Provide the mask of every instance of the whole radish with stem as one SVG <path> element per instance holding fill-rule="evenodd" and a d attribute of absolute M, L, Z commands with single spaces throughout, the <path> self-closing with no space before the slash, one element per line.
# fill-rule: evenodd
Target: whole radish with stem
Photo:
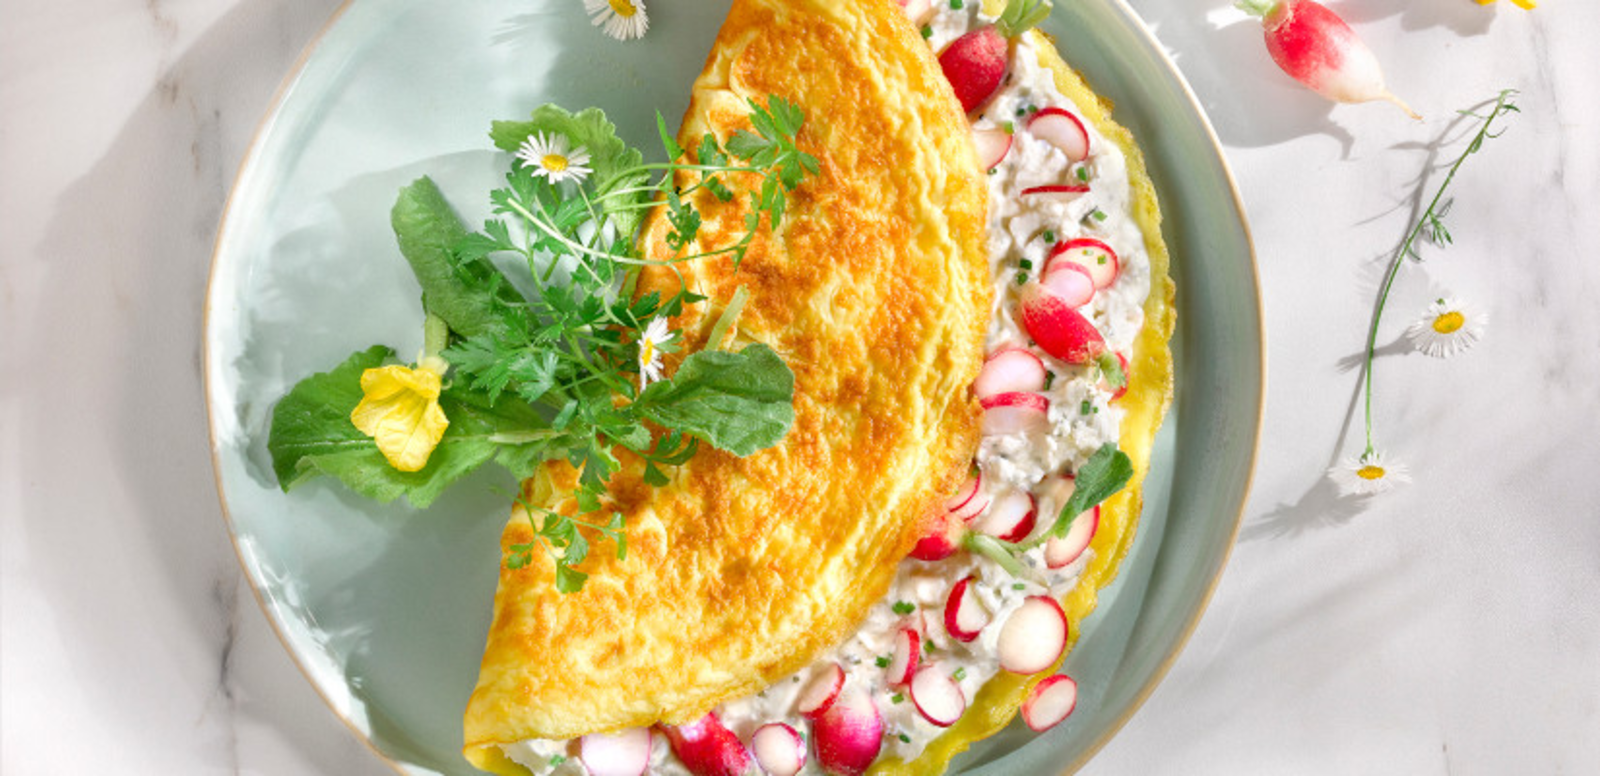
<path fill-rule="evenodd" d="M 1313 0 L 1237 0 L 1235 7 L 1261 19 L 1266 47 L 1273 59 L 1283 71 L 1320 95 L 1340 103 L 1351 103 L 1384 100 L 1394 103 L 1414 119 L 1420 119 L 1419 115 L 1386 88 L 1382 71 L 1374 54 L 1336 13 Z"/>
<path fill-rule="evenodd" d="M 999 89 L 1007 72 L 1011 40 L 1037 24 L 1049 14 L 1051 7 L 1049 0 L 1010 0 L 995 23 L 967 32 L 955 40 L 940 53 L 938 60 L 942 70 L 965 111 L 971 113 L 985 104 Z"/>

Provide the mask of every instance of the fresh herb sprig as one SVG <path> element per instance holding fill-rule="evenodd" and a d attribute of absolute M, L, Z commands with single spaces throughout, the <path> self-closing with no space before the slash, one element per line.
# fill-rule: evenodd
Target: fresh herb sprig
<path fill-rule="evenodd" d="M 795 145 L 805 117 L 798 107 L 774 96 L 764 104 L 750 101 L 752 130 L 739 130 L 724 143 L 708 132 L 691 156 L 674 141 L 657 115 L 668 162 L 646 164 L 596 108 L 573 114 L 551 104 L 537 109 L 528 122 L 494 122 L 490 134 L 498 148 L 516 154 L 503 186 L 490 193 L 493 217 L 469 233 L 432 181 L 424 177 L 403 189 L 390 216 L 400 248 L 422 287 L 423 309 L 436 325 L 421 361 L 450 373 L 433 399 L 450 421 L 423 468 L 400 472 L 349 422 L 351 408 L 363 398 L 364 374 L 394 357 L 382 346 L 358 353 L 337 369 L 302 380 L 275 409 L 269 450 L 285 490 L 317 474 L 331 474 L 360 494 L 385 501 L 404 494 L 415 506 L 425 507 L 448 485 L 491 459 L 521 479 L 549 460 L 565 460 L 577 470 L 576 516 L 524 504 L 535 538 L 509 548 L 507 566 L 523 568 L 543 551 L 554 563 L 557 590 L 580 590 L 587 575 L 577 570 L 596 542 L 611 542 L 619 558 L 626 554 L 624 516 L 606 507 L 606 483 L 621 470 L 619 448 L 641 462 L 643 481 L 656 487 L 670 482 L 665 469 L 685 463 L 704 443 L 743 456 L 778 443 L 793 423 L 793 374 L 767 346 L 755 343 L 735 352 L 720 350 L 720 336 L 704 350 L 684 355 L 672 377 L 658 379 L 661 354 L 682 347 L 682 334 L 667 323 L 704 299 L 681 281 L 672 293 L 634 293 L 642 269 L 714 257 L 741 262 L 761 228 L 781 225 L 789 193 L 821 165 Z M 747 189 L 744 234 L 727 245 L 700 245 L 702 191 L 725 204 Z M 635 238 L 646 211 L 659 203 L 665 207 L 671 256 L 645 259 Z M 578 176 L 553 149 L 576 149 L 591 175 Z M 748 293 L 741 288 L 715 328 L 725 331 Z M 548 155 L 532 154 L 535 138 Z"/>
<path fill-rule="evenodd" d="M 1364 461 L 1378 452 L 1374 442 L 1373 405 L 1373 376 L 1377 334 L 1391 290 L 1405 259 L 1420 261 L 1422 257 L 1417 249 L 1417 239 L 1422 236 L 1442 248 L 1454 241 L 1443 220 L 1454 201 L 1444 196 L 1467 158 L 1480 151 L 1486 141 L 1499 137 L 1505 130 L 1496 130 L 1495 120 L 1520 110 L 1513 100 L 1517 90 L 1507 88 L 1497 95 L 1490 110 L 1485 114 L 1470 110 L 1459 111 L 1462 115 L 1478 119 L 1477 128 L 1466 147 L 1450 166 L 1443 181 L 1422 213 L 1412 225 L 1391 258 L 1385 272 L 1368 330 L 1363 359 L 1363 375 L 1365 447 L 1360 459 Z"/>
<path fill-rule="evenodd" d="M 1106 443 L 1096 450 L 1074 475 L 1074 489 L 1049 528 L 1035 538 L 1021 542 L 1009 542 L 975 531 L 966 532 L 961 543 L 967 549 L 990 559 L 1016 578 L 1028 579 L 1035 577 L 1021 561 L 1022 554 L 1055 538 L 1065 537 L 1077 517 L 1123 489 L 1134 475 L 1131 459 L 1113 443 Z"/>

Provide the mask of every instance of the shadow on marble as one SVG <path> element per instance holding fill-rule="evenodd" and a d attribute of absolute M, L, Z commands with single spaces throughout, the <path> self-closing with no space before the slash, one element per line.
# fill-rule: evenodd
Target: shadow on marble
<path fill-rule="evenodd" d="M 163 598 L 188 617 L 187 632 L 148 635 L 175 645 L 210 645 L 216 686 L 194 723 L 195 748 L 214 759 L 218 773 L 240 770 L 240 720 L 265 719 L 300 758 L 321 773 L 389 773 L 328 715 L 308 711 L 325 707 L 289 660 L 274 660 L 237 672 L 242 576 L 221 518 L 212 469 L 201 374 L 201 316 L 213 239 L 237 160 L 286 69 L 341 4 L 335 0 L 291 3 L 240 1 L 170 60 L 154 86 L 129 115 L 103 157 L 64 190 L 36 252 L 53 263 L 26 360 L 102 359 L 116 383 L 120 405 L 97 411 L 117 419 L 98 440 L 62 439 L 43 412 L 23 417 L 19 435 L 32 455 L 19 461 L 25 480 L 45 483 L 24 491 L 25 507 L 29 553 L 42 560 L 31 569 L 51 595 L 62 643 L 84 686 L 102 689 L 94 701 L 100 713 L 137 725 L 168 697 L 116 692 L 129 684 L 129 657 L 107 648 L 127 636 L 106 639 L 105 591 L 84 583 L 80 557 L 64 557 L 62 548 L 113 557 L 126 586 Z M 81 522 L 48 519 L 62 512 L 59 497 L 96 487 L 95 481 L 112 482 L 130 496 L 114 515 L 90 516 Z M 80 306 L 83 287 L 111 285 L 118 310 L 102 319 L 121 324 L 93 337 L 60 323 Z M 80 445 L 106 444 L 116 462 L 114 471 L 80 473 L 77 482 L 54 482 Z M 127 576 L 144 567 L 158 570 L 149 580 Z M 105 535 L 83 535 L 86 527 L 110 526 Z M 187 672 L 203 678 L 209 669 L 195 666 Z M 173 687 L 172 703 L 191 687 Z M 247 604 L 243 617 L 262 617 Z"/>

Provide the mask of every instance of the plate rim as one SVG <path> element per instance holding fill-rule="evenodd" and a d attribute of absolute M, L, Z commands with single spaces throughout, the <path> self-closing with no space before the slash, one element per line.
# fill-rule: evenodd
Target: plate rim
<path fill-rule="evenodd" d="M 1265 410 L 1267 355 L 1259 265 L 1253 235 L 1236 178 L 1215 129 L 1188 80 L 1128 0 L 1102 0 L 1155 55 L 1155 62 L 1178 87 L 1183 106 L 1197 119 L 1205 142 L 1214 154 L 1238 221 L 1247 256 L 1248 294 L 1253 301 L 1250 318 L 1255 332 L 1255 414 L 1247 435 L 1248 453 L 1242 460 L 1246 473 L 1239 485 L 1239 499 L 1223 548 L 1204 589 L 1164 657 L 1132 696 L 1126 708 L 1061 770 L 1063 776 L 1077 772 L 1105 748 L 1136 714 L 1163 681 L 1189 643 L 1216 594 L 1235 548 L 1256 474 Z M 212 331 L 219 261 L 230 234 L 238 198 L 264 150 L 263 138 L 270 132 L 313 57 L 357 0 L 342 0 L 308 41 L 286 71 L 254 127 L 223 202 L 213 242 L 202 312 L 202 388 L 205 399 L 213 479 L 228 538 L 252 594 L 272 633 L 297 670 L 327 708 L 367 750 L 396 773 L 409 776 L 411 769 L 379 748 L 373 737 L 338 707 L 285 634 L 284 626 L 263 592 L 263 582 L 246 556 L 224 487 L 212 377 L 217 357 Z"/>

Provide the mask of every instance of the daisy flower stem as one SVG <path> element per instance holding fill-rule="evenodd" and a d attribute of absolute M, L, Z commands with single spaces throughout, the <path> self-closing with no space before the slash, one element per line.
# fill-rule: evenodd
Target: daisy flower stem
<path fill-rule="evenodd" d="M 1386 270 L 1369 328 L 1364 355 L 1364 381 L 1365 455 L 1370 455 L 1375 451 L 1372 414 L 1373 376 L 1377 331 L 1392 287 L 1405 258 L 1416 254 L 1414 247 L 1417 238 L 1431 224 L 1436 224 L 1441 215 L 1440 208 L 1447 190 L 1466 159 L 1481 148 L 1484 141 L 1499 136 L 1500 132 L 1492 132 L 1493 122 L 1504 113 L 1520 111 L 1510 98 L 1517 92 L 1511 88 L 1500 92 L 1493 107 L 1487 115 L 1480 117 L 1479 127 L 1467 147 L 1451 165 L 1446 176 L 1422 214 L 1411 227 L 1392 257 Z M 1470 111 L 1462 111 L 1463 115 L 1478 116 Z"/>

